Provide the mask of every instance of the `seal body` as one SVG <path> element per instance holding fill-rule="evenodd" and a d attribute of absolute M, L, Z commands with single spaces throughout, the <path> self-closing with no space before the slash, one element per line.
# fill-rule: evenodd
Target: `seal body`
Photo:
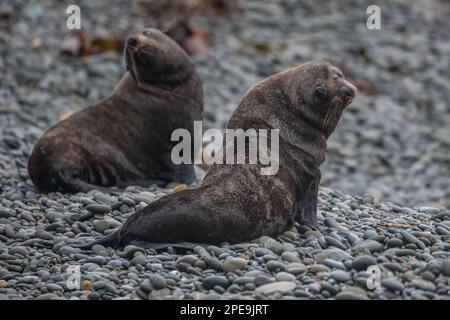
<path fill-rule="evenodd" d="M 117 247 L 132 244 L 151 247 L 155 243 L 176 243 L 182 241 L 208 243 L 228 242 L 232 243 L 246 241 L 265 235 L 276 236 L 283 232 L 296 222 L 313 226 L 317 224 L 316 216 L 318 187 L 320 182 L 320 165 L 325 159 L 326 140 L 335 128 L 344 109 L 352 100 L 356 92 L 356 88 L 346 80 L 337 68 L 327 62 L 310 62 L 272 76 L 250 88 L 229 120 L 226 128 L 235 129 L 279 129 L 279 169 L 275 175 L 261 175 L 261 163 L 236 165 L 213 164 L 207 173 L 203 182 L 199 187 L 171 194 L 152 203 L 129 218 L 118 231 L 84 247 L 86 248 L 96 243 Z M 224 148 L 225 153 L 236 152 L 236 148 Z"/>
<path fill-rule="evenodd" d="M 175 165 L 171 160 L 170 155 L 175 142 L 171 142 L 171 134 L 175 129 L 183 128 L 192 133 L 194 120 L 200 120 L 203 107 L 203 94 L 201 82 L 188 56 L 177 44 L 158 30 L 147 29 L 128 38 L 125 50 L 127 71 L 110 96 L 96 104 L 74 114 L 52 127 L 39 139 L 30 156 L 28 164 L 28 172 L 33 183 L 42 191 L 85 192 L 92 188 L 103 187 L 137 185 L 147 186 L 153 183 L 176 181 L 188 183 L 195 179 L 194 169 L 192 165 Z"/>

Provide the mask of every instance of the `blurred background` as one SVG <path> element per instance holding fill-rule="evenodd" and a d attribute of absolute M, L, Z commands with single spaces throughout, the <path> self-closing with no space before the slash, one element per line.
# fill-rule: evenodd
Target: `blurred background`
<path fill-rule="evenodd" d="M 55 1 L 3 1 L 0 6 L 0 182 L 3 193 L 15 192 L 30 182 L 26 170 L 26 161 L 32 147 L 44 130 L 61 119 L 109 95 L 125 70 L 122 55 L 123 43 L 130 32 L 147 27 L 162 28 L 185 48 L 195 62 L 204 84 L 205 96 L 205 126 L 222 128 L 244 93 L 254 83 L 276 72 L 310 60 L 324 59 L 336 64 L 359 89 L 360 93 L 347 111 L 329 142 L 326 161 L 322 168 L 323 176 L 322 185 L 353 194 L 367 194 L 377 199 L 402 205 L 450 207 L 450 3 L 446 0 L 410 1 L 376 1 L 381 9 L 381 30 L 369 30 L 366 26 L 367 8 L 373 1 L 219 0 Z M 73 32 L 66 28 L 66 7 L 76 3 L 81 9 L 81 30 Z"/>

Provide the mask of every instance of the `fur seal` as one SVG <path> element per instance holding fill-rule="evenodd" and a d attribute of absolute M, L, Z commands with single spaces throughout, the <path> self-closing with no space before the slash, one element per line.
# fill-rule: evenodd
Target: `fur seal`
<path fill-rule="evenodd" d="M 252 86 L 244 96 L 229 120 L 226 128 L 237 129 L 279 129 L 279 169 L 275 175 L 260 175 L 260 164 L 248 164 L 238 165 L 216 164 L 211 166 L 200 186 L 168 195 L 152 203 L 129 218 L 120 229 L 109 235 L 82 247 L 86 249 L 97 243 L 113 247 L 120 247 L 131 244 L 147 247 L 158 248 L 159 243 L 178 243 L 182 241 L 200 243 L 242 242 L 251 240 L 264 235 L 277 236 L 297 222 L 314 226 L 318 223 L 316 219 L 318 189 L 321 175 L 319 167 L 325 159 L 326 140 L 334 130 L 343 111 L 349 105 L 356 93 L 356 88 L 345 79 L 341 71 L 330 63 L 318 61 L 304 64 L 274 75 Z"/>
<path fill-rule="evenodd" d="M 147 186 L 153 183 L 176 181 L 188 183 L 195 179 L 194 169 L 192 165 L 174 165 L 170 158 L 171 150 L 176 143 L 171 141 L 171 133 L 178 128 L 184 128 L 193 133 L 193 120 L 200 120 L 203 109 L 203 91 L 201 81 L 190 59 L 180 46 L 159 30 L 146 29 L 129 37 L 126 42 L 125 53 L 127 71 L 115 88 L 111 95 L 98 103 L 72 115 L 46 131 L 34 147 L 28 162 L 28 170 L 31 180 L 41 191 L 84 192 L 94 188 L 116 186 L 120 188 L 130 185 L 138 185 Z"/>

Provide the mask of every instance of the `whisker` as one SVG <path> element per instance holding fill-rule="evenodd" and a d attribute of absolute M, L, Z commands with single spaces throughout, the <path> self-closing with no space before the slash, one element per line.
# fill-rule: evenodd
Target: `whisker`
<path fill-rule="evenodd" d="M 332 104 L 327 112 L 322 126 L 322 129 L 326 127 L 331 119 L 332 119 L 332 115 L 334 111 L 335 108 L 333 107 L 336 105 Z"/>
<path fill-rule="evenodd" d="M 329 115 L 329 114 L 331 111 L 331 109 L 328 109 L 325 116 L 322 126 L 322 129 L 326 127 L 327 119 Z"/>

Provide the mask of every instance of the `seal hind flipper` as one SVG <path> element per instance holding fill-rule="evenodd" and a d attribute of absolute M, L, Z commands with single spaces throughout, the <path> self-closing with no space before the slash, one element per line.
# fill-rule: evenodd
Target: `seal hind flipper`
<path fill-rule="evenodd" d="M 99 239 L 88 243 L 86 244 L 74 246 L 76 248 L 78 248 L 82 250 L 88 250 L 92 249 L 93 246 L 98 244 L 107 247 L 118 248 L 120 244 L 120 239 L 118 231 L 116 231 Z"/>

